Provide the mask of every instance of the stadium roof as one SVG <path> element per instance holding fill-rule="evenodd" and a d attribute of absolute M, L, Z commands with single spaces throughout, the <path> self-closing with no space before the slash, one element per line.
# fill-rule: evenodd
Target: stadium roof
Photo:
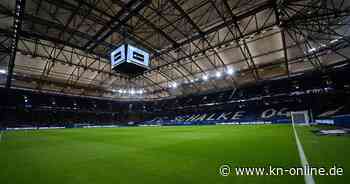
<path fill-rule="evenodd" d="M 234 88 L 247 84 L 253 84 L 260 81 L 292 76 L 315 70 L 324 71 L 331 67 L 341 67 L 349 63 L 350 52 L 349 47 L 349 25 L 350 1 L 342 0 L 201 0 L 47 0 L 0 0 L 0 82 L 2 86 L 80 95 L 110 97 L 118 99 L 140 98 L 144 99 L 169 97 Z M 151 53 L 151 69 L 137 76 L 127 76 L 111 71 L 109 53 L 126 39 Z"/>

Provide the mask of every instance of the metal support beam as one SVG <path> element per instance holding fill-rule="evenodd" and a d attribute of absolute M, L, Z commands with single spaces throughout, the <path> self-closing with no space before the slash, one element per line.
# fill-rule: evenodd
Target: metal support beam
<path fill-rule="evenodd" d="M 236 19 L 231 19 L 226 21 L 228 22 L 223 22 L 220 24 L 210 28 L 207 30 L 203 31 L 204 36 L 205 35 L 208 35 L 221 29 L 227 27 L 225 26 L 234 24 L 234 22 L 242 20 L 255 14 L 262 11 L 273 7 L 273 5 L 271 2 L 267 1 L 265 2 L 260 4 L 248 11 L 244 13 L 240 14 L 236 16 Z M 202 35 L 198 34 L 191 36 L 190 38 L 178 43 L 178 47 L 180 47 L 190 43 L 194 41 L 202 38 Z M 177 47 L 172 47 L 168 49 L 165 49 L 164 51 L 157 53 L 157 55 L 161 55 L 177 49 Z"/>
<path fill-rule="evenodd" d="M 25 6 L 25 0 L 16 0 L 15 5 L 15 15 L 13 21 L 13 33 L 11 45 L 11 54 L 10 59 L 8 65 L 8 71 L 7 78 L 6 87 L 8 90 L 11 86 L 13 74 L 13 70 L 15 65 L 16 53 L 18 44 L 19 36 L 19 32 L 20 32 L 22 27 L 22 23 Z"/>
<path fill-rule="evenodd" d="M 38 24 L 43 26 L 47 26 L 58 30 L 61 32 L 69 33 L 72 36 L 77 36 L 82 39 L 92 40 L 91 36 L 78 30 L 69 28 L 69 27 L 65 28 L 65 25 L 58 24 L 58 23 L 47 20 L 40 17 L 35 16 L 24 13 L 23 20 L 24 21 L 29 22 L 32 24 Z M 36 39 L 36 38 L 45 40 L 53 42 L 57 44 L 67 45 L 71 47 L 76 48 L 80 50 L 85 51 L 82 47 L 74 43 L 69 42 L 62 39 L 58 37 L 53 37 L 48 34 L 44 34 L 36 32 L 34 32 L 31 30 L 23 30 L 23 28 L 19 34 L 23 37 L 32 38 Z M 0 8 L 0 13 L 10 16 L 15 16 L 15 14 L 11 13 L 13 12 L 0 4 L 1 10 Z M 104 41 L 99 43 L 104 46 L 109 48 L 113 48 L 114 46 L 113 44 L 106 42 L 105 43 Z M 107 55 L 103 55 L 96 53 L 92 53 L 99 56 L 103 58 L 107 58 L 109 56 Z M 85 23 L 81 20 L 81 24 Z"/>
<path fill-rule="evenodd" d="M 246 60 L 247 64 L 249 68 L 252 68 L 252 73 L 254 77 L 255 80 L 258 81 L 260 79 L 258 71 L 253 58 L 251 54 L 250 50 L 245 40 L 243 39 L 242 38 L 243 47 L 243 49 L 237 39 L 236 41 L 240 48 L 240 50 L 243 56 Z M 238 32 L 240 37 L 244 36 L 243 35 L 243 33 L 238 23 L 238 19 L 236 15 L 234 15 L 227 1 L 228 0 L 224 0 L 224 4 L 231 16 L 234 21 L 233 23 L 235 27 Z M 250 59 L 250 64 L 249 62 Z M 251 66 L 252 64 L 252 67 Z"/>
<path fill-rule="evenodd" d="M 150 0 L 146 0 L 139 3 L 135 8 L 129 11 L 129 9 L 131 9 L 132 5 L 138 2 L 138 0 L 135 0 L 131 1 L 119 12 L 117 14 L 114 19 L 113 19 L 109 22 L 110 24 L 111 25 L 118 20 L 118 24 L 114 26 L 112 26 L 108 32 L 101 37 L 102 33 L 107 29 L 100 29 L 97 34 L 92 39 L 97 41 L 92 45 L 91 46 L 90 45 L 91 43 L 91 41 L 90 41 L 82 48 L 88 48 L 89 46 L 91 47 L 88 50 L 88 52 L 90 52 L 94 50 L 98 45 L 99 43 L 103 41 L 111 35 L 113 34 L 113 32 L 119 31 L 120 27 L 127 23 L 128 20 L 136 13 L 142 9 L 148 4 L 150 3 Z M 121 19 L 122 15 L 123 15 L 127 12 L 130 12 L 124 16 L 125 17 Z"/>
<path fill-rule="evenodd" d="M 285 36 L 285 32 L 282 28 L 281 32 L 281 36 L 283 48 L 284 56 L 286 71 L 286 72 L 289 78 L 290 76 L 289 68 L 288 57 L 287 48 Z"/>

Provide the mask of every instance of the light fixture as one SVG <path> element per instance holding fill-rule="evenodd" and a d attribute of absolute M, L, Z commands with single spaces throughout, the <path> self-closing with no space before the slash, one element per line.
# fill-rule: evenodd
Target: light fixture
<path fill-rule="evenodd" d="M 335 39 L 333 40 L 330 41 L 331 44 L 339 41 L 339 39 Z"/>
<path fill-rule="evenodd" d="M 202 77 L 203 80 L 206 81 L 207 81 L 209 77 L 207 76 L 209 75 L 204 74 Z"/>
<path fill-rule="evenodd" d="M 309 52 L 315 52 L 316 50 L 316 48 L 312 48 L 307 51 Z"/>
<path fill-rule="evenodd" d="M 175 82 L 170 86 L 173 88 L 177 88 L 178 84 Z"/>
<path fill-rule="evenodd" d="M 276 26 L 273 26 L 274 31 L 275 30 L 279 29 L 279 26 L 275 25 Z"/>
<path fill-rule="evenodd" d="M 0 74 L 6 74 L 8 72 L 4 69 L 0 69 Z"/>
<path fill-rule="evenodd" d="M 219 78 L 221 77 L 221 72 L 217 71 L 216 73 L 216 77 Z"/>
<path fill-rule="evenodd" d="M 234 74 L 234 70 L 232 68 L 228 68 L 226 72 L 228 75 L 233 75 Z"/>

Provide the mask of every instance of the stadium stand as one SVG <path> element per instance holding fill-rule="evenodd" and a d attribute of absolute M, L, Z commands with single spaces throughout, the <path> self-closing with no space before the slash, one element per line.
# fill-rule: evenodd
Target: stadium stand
<path fill-rule="evenodd" d="M 143 125 L 153 125 L 157 124 L 168 125 L 206 124 L 227 123 L 286 123 L 291 122 L 287 112 L 297 110 L 310 110 L 314 122 L 325 123 L 334 122 L 340 125 L 347 125 L 350 113 L 349 83 L 348 68 L 341 70 L 335 70 L 326 74 L 318 75 L 313 73 L 308 76 L 289 78 L 260 83 L 256 86 L 247 86 L 238 90 L 228 90 L 221 92 L 192 95 L 184 97 L 154 101 L 134 101 L 125 102 L 102 99 L 42 93 L 20 90 L 11 90 L 9 98 L 1 101 L 1 127 L 57 126 L 73 127 L 77 124 L 100 125 L 109 125 L 113 124 L 128 125 L 132 122 Z M 0 93 L 3 97 L 8 91 L 1 89 Z"/>

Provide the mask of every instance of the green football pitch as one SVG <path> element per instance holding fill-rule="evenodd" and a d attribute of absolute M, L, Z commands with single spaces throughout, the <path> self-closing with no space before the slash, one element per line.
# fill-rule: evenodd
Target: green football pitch
<path fill-rule="evenodd" d="M 100 184 L 109 183 L 118 184 L 122 183 L 129 184 L 138 183 L 161 184 L 199 183 L 203 184 L 238 183 L 250 184 L 261 183 L 271 184 L 276 183 L 304 183 L 304 176 L 292 176 L 288 175 L 278 176 L 273 175 L 265 176 L 238 176 L 234 173 L 237 167 L 270 167 L 286 168 L 301 167 L 299 154 L 291 125 L 250 125 L 234 126 L 227 125 L 223 126 L 154 127 L 112 128 L 80 129 L 4 132 L 0 144 L 0 184 Z M 315 183 L 329 183 L 336 184 L 350 182 L 350 136 L 317 136 L 310 131 L 315 127 L 297 127 L 297 131 L 306 156 L 310 165 L 317 167 L 331 168 L 335 165 L 343 169 L 343 176 L 314 176 Z M 219 172 L 220 166 L 225 164 L 231 167 L 231 173 L 227 176 L 221 176 Z"/>

